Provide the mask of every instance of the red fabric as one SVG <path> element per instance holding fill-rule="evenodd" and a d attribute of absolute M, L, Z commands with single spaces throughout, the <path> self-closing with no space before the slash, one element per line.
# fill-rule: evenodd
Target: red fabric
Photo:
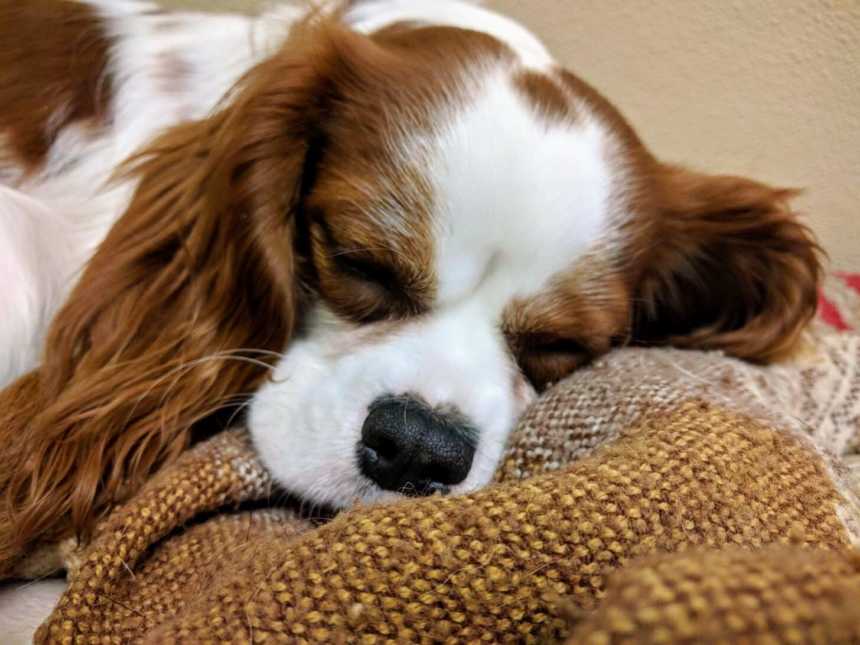
<path fill-rule="evenodd" d="M 837 307 L 831 302 L 821 295 L 819 301 L 819 315 L 822 320 L 829 325 L 840 331 L 848 331 L 852 329 L 847 325 Z"/>
<path fill-rule="evenodd" d="M 855 274 L 841 273 L 837 274 L 847 285 L 859 293 L 860 293 L 860 274 Z"/>
<path fill-rule="evenodd" d="M 819 317 L 827 324 L 839 331 L 850 331 L 853 329 L 846 321 L 845 317 L 834 302 L 827 298 L 825 291 L 822 291 L 819 300 Z M 853 290 L 860 294 L 860 274 L 856 273 L 836 273 L 835 276 Z M 854 320 L 853 316 L 849 315 L 849 319 Z"/>

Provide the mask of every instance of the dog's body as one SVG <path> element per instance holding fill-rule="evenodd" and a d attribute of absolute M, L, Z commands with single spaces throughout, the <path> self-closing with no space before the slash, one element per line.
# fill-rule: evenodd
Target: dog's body
<path fill-rule="evenodd" d="M 256 17 L 165 13 L 135 2 L 50 0 L 0 0 L 0 252 L 4 319 L 0 320 L 0 385 L 38 368 L 32 414 L 15 417 L 19 430 L 5 459 L 25 465 L 2 478 L 9 528 L 0 532 L 0 573 L 36 541 L 87 531 L 95 519 L 188 445 L 192 433 L 222 409 L 249 408 L 248 424 L 263 459 L 285 487 L 312 501 L 340 506 L 407 493 L 466 492 L 488 483 L 512 426 L 536 392 L 619 342 L 645 342 L 722 349 L 745 358 L 767 361 L 788 348 L 814 310 L 818 267 L 814 242 L 784 204 L 788 193 L 739 178 L 705 176 L 662 164 L 647 151 L 618 112 L 587 84 L 558 67 L 537 39 L 516 23 L 469 3 L 452 0 L 358 0 L 311 13 L 288 4 Z"/>
<path fill-rule="evenodd" d="M 30 48 L 7 52 L 6 66 L 21 65 L 21 78 L 15 78 L 20 93 L 28 92 L 35 102 L 57 100 L 42 114 L 23 101 L 7 101 L 6 110 L 18 103 L 37 123 L 44 146 L 36 156 L 16 151 L 11 136 L 0 124 L 0 254 L 4 284 L 4 316 L 0 323 L 0 387 L 38 366 L 48 325 L 86 263 L 117 219 L 127 210 L 135 181 L 109 181 L 122 163 L 169 126 L 208 116 L 241 76 L 256 63 L 277 49 L 301 11 L 291 5 L 258 17 L 236 15 L 158 12 L 153 4 L 120 0 L 94 0 L 79 2 L 34 2 L 28 10 L 24 3 L 3 2 L 3 26 L 11 37 L 23 21 L 41 23 L 48 32 L 65 23 L 72 32 L 36 53 L 58 59 L 45 64 L 47 73 L 76 75 L 58 91 L 51 87 L 66 79 L 25 79 Z M 67 121 L 62 120 L 63 101 L 76 101 L 74 83 L 83 84 L 99 94 L 105 105 Z M 68 57 L 105 48 L 95 70 L 66 65 Z M 106 77 L 112 79 L 108 88 L 102 84 Z"/>

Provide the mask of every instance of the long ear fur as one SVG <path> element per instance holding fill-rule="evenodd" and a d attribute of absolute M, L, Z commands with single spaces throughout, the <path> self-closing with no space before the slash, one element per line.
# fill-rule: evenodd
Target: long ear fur
<path fill-rule="evenodd" d="M 678 167 L 660 166 L 656 178 L 658 213 L 653 246 L 639 285 L 633 336 L 640 343 L 669 344 L 680 347 L 723 350 L 732 355 L 754 361 L 768 362 L 791 350 L 806 323 L 815 314 L 820 273 L 819 248 L 808 228 L 797 220 L 787 204 L 796 191 L 774 188 L 741 177 L 701 175 Z"/>
<path fill-rule="evenodd" d="M 153 472 L 178 456 L 216 411 L 241 404 L 266 374 L 270 353 L 282 351 L 295 327 L 300 295 L 293 254 L 294 212 L 303 193 L 306 160 L 311 159 L 321 59 L 319 53 L 305 51 L 292 40 L 288 50 L 254 69 L 235 92 L 230 105 L 212 118 L 170 130 L 130 164 L 128 172 L 140 181 L 130 206 L 97 251 L 53 325 L 40 375 L 39 406 L 32 406 L 30 418 L 16 424 L 27 431 L 10 438 L 20 459 L 4 482 L 6 531 L 0 531 L 0 564 L 17 556 L 36 540 L 60 538 L 74 530 L 85 536 L 99 515 L 139 487 Z"/>
<path fill-rule="evenodd" d="M 0 454 L 0 491 L 7 489 L 10 481 L 21 465 L 24 459 L 19 438 L 26 434 L 31 419 L 38 413 L 40 386 L 38 372 L 31 372 L 9 385 L 0 392 Z M 0 553 L 0 581 L 10 576 L 17 557 L 21 555 L 20 551 L 10 549 L 14 536 L 13 509 L 8 503 L 0 503 L 0 545 L 4 545 Z"/>

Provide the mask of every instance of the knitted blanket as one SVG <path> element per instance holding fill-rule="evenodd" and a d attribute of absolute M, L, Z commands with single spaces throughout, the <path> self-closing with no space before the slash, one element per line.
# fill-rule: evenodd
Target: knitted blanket
<path fill-rule="evenodd" d="M 860 439 L 860 337 L 848 334 L 825 335 L 795 364 L 772 368 L 755 367 L 714 354 L 650 349 L 621 349 L 556 386 L 526 415 L 513 437 L 495 485 L 465 497 L 439 497 L 354 509 L 328 522 L 281 499 L 241 430 L 226 432 L 192 449 L 104 522 L 89 545 L 63 550 L 71 585 L 38 637 L 40 641 L 76 643 L 263 642 L 561 642 L 582 643 L 663 642 L 860 642 L 860 505 L 839 457 Z"/>
<path fill-rule="evenodd" d="M 48 545 L 21 563 L 16 575 L 31 579 L 65 568 L 70 588 L 37 636 L 41 642 L 555 642 L 569 637 L 573 643 L 655 642 L 860 642 L 859 481 L 851 482 L 849 464 L 859 462 L 860 414 L 860 337 L 825 330 L 860 330 L 860 278 L 839 274 L 828 279 L 807 349 L 794 363 L 770 368 L 753 367 L 716 354 L 640 349 L 619 350 L 550 390 L 521 421 L 493 486 L 467 497 L 429 499 L 354 510 L 330 521 L 283 498 L 257 459 L 243 430 L 226 432 L 186 453 L 99 526 L 90 544 Z"/>

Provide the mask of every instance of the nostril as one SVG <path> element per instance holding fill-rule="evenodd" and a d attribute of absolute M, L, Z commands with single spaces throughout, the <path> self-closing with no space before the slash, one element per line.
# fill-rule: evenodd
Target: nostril
<path fill-rule="evenodd" d="M 362 460 L 374 465 L 378 464 L 380 462 L 381 458 L 378 451 L 368 446 L 362 444 L 360 447 L 360 456 Z"/>
<path fill-rule="evenodd" d="M 375 433 L 371 433 L 363 442 L 366 450 L 368 450 L 375 459 L 380 459 L 390 461 L 396 459 L 399 451 L 396 442 L 389 437 Z"/>
<path fill-rule="evenodd" d="M 442 415 L 411 397 L 387 397 L 376 402 L 371 406 L 363 427 L 358 449 L 359 465 L 363 473 L 383 489 L 415 496 L 449 492 L 451 486 L 461 483 L 468 475 L 474 455 L 474 431 L 461 419 L 455 415 Z"/>

